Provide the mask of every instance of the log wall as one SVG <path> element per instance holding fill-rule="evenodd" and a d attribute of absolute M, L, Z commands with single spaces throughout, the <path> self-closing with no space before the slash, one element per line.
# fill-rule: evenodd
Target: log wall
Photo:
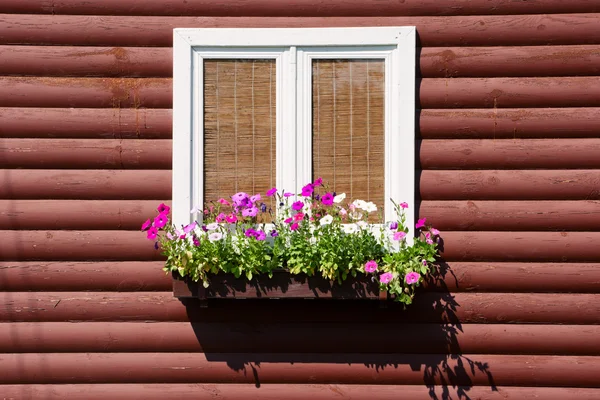
<path fill-rule="evenodd" d="M 0 4 L 0 334 L 0 393 L 8 398 L 162 399 L 166 398 L 413 399 L 600 399 L 600 128 L 600 3 L 586 0 L 410 0 L 402 1 L 326 0 L 195 0 L 108 0 L 100 2 L 77 0 L 3 0 Z M 416 25 L 418 33 L 417 154 L 418 203 L 415 212 L 443 231 L 443 279 L 424 287 L 409 310 L 350 301 L 322 304 L 309 301 L 219 301 L 206 308 L 172 298 L 170 279 L 161 272 L 162 259 L 138 228 L 160 202 L 171 201 L 171 122 L 172 29 L 176 27 L 292 27 Z"/>

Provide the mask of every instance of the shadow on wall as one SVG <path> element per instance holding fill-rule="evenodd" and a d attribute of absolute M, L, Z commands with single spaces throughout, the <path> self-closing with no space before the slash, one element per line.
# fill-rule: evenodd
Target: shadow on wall
<path fill-rule="evenodd" d="M 208 309 L 202 308 L 197 300 L 185 300 L 186 310 L 196 336 L 209 362 L 224 363 L 233 370 L 253 379 L 256 386 L 269 383 L 422 385 L 432 399 L 470 399 L 468 392 L 472 386 L 490 386 L 491 391 L 497 390 L 489 366 L 484 362 L 462 355 L 458 340 L 462 327 L 455 312 L 459 306 L 443 281 L 448 274 L 453 275 L 447 264 L 441 262 L 437 279 L 427 284 L 430 289 L 417 294 L 415 303 L 404 310 L 401 305 L 389 303 L 382 308 L 378 301 L 350 300 L 261 300 L 221 299 L 208 301 Z"/>

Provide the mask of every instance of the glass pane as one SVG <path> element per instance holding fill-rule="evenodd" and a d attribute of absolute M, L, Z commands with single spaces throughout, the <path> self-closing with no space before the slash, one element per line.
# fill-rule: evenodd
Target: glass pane
<path fill-rule="evenodd" d="M 337 194 L 345 192 L 348 200 L 360 199 L 377 203 L 379 213 L 383 213 L 384 201 L 384 60 L 338 59 L 336 60 L 314 60 L 312 65 L 313 135 L 313 178 L 322 177 Z"/>
<path fill-rule="evenodd" d="M 267 206 L 274 209 L 274 205 L 268 203 L 264 195 L 267 190 L 275 186 L 276 178 L 276 71 L 275 60 L 204 60 L 204 202 L 215 201 L 222 197 L 228 199 L 237 192 L 244 191 L 251 195 L 260 193 Z"/>

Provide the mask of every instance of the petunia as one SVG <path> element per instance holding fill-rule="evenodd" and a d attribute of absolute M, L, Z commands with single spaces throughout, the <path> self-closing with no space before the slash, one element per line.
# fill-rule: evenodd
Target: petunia
<path fill-rule="evenodd" d="M 267 210 L 267 205 L 265 203 L 261 203 L 261 204 L 260 208 L 261 212 L 265 213 Z"/>
<path fill-rule="evenodd" d="M 286 192 L 282 195 L 287 198 L 293 196 L 294 194 L 290 192 Z"/>
<path fill-rule="evenodd" d="M 169 232 L 168 231 L 166 235 L 169 240 L 172 240 L 176 238 L 176 236 L 175 236 Z"/>
<path fill-rule="evenodd" d="M 422 260 L 422 262 L 423 266 L 427 266 L 428 262 L 427 264 L 427 260 Z"/>
<path fill-rule="evenodd" d="M 261 200 L 261 195 L 259 194 L 255 194 L 255 195 L 250 197 L 250 201 L 253 203 L 255 203 Z"/>
<path fill-rule="evenodd" d="M 300 212 L 301 213 L 298 213 L 293 216 L 295 222 L 296 221 L 300 221 L 304 218 L 305 214 Z"/>
<path fill-rule="evenodd" d="M 275 237 L 279 236 L 278 232 L 276 230 L 272 230 L 274 231 L 271 231 L 270 235 L 273 237 Z"/>
<path fill-rule="evenodd" d="M 347 225 L 343 225 L 343 227 L 344 233 L 348 234 L 352 234 L 356 232 L 357 232 L 358 228 L 355 224 L 345 224 Z"/>
<path fill-rule="evenodd" d="M 433 245 L 433 240 L 431 238 L 427 238 L 426 241 L 426 243 L 431 245 L 432 243 Z"/>
<path fill-rule="evenodd" d="M 394 221 L 390 223 L 390 225 L 389 229 L 392 230 L 396 230 L 398 227 L 398 222 Z"/>
<path fill-rule="evenodd" d="M 214 232 L 209 235 L 209 240 L 212 241 L 216 241 L 221 240 L 223 236 L 222 233 L 218 232 Z"/>
<path fill-rule="evenodd" d="M 365 210 L 367 204 L 364 200 L 356 199 L 352 204 L 354 207 L 360 209 Z"/>
<path fill-rule="evenodd" d="M 200 246 L 200 241 L 194 234 L 193 239 L 193 245 L 196 246 Z"/>
<path fill-rule="evenodd" d="M 407 209 L 409 207 L 408 204 L 409 203 L 403 202 L 401 204 L 400 202 L 400 207 L 404 209 Z"/>
<path fill-rule="evenodd" d="M 258 231 L 255 237 L 258 241 L 264 241 L 266 238 L 266 233 L 263 231 Z"/>
<path fill-rule="evenodd" d="M 440 231 L 439 230 L 435 228 L 431 228 L 430 231 L 432 235 L 439 235 L 440 233 Z"/>
<path fill-rule="evenodd" d="M 188 233 L 192 231 L 196 226 L 196 222 L 195 221 L 187 225 L 183 228 L 183 232 L 187 234 Z"/>
<path fill-rule="evenodd" d="M 377 206 L 372 202 L 367 202 L 363 208 L 367 213 L 369 213 L 377 211 Z"/>
<path fill-rule="evenodd" d="M 254 229 L 250 228 L 244 232 L 244 233 L 246 237 L 255 237 L 257 233 Z"/>
<path fill-rule="evenodd" d="M 388 272 L 381 274 L 379 278 L 380 278 L 380 282 L 384 284 L 388 284 L 393 278 L 393 274 L 389 272 Z"/>
<path fill-rule="evenodd" d="M 320 225 L 327 225 L 332 223 L 333 222 L 333 218 L 331 215 L 327 215 L 323 217 L 322 217 L 319 222 L 320 222 Z"/>
<path fill-rule="evenodd" d="M 230 214 L 226 216 L 226 221 L 229 223 L 233 223 L 237 222 L 237 216 L 234 214 Z"/>
<path fill-rule="evenodd" d="M 162 203 L 158 206 L 157 210 L 159 213 L 164 214 L 168 214 L 171 208 L 163 203 Z"/>
<path fill-rule="evenodd" d="M 294 220 L 290 217 L 284 220 L 284 222 L 288 224 L 292 222 Z"/>
<path fill-rule="evenodd" d="M 313 185 L 309 183 L 310 184 L 305 185 L 302 189 L 301 195 L 305 197 L 307 197 L 311 196 L 314 190 L 314 189 Z"/>
<path fill-rule="evenodd" d="M 226 221 L 226 214 L 222 213 L 219 213 L 216 218 L 216 222 L 221 223 Z"/>
<path fill-rule="evenodd" d="M 329 206 L 333 204 L 334 197 L 333 197 L 332 193 L 327 193 L 322 196 L 321 201 L 323 204 Z"/>
<path fill-rule="evenodd" d="M 347 212 L 345 208 L 341 208 L 339 211 L 339 214 L 343 217 L 345 217 L 347 214 Z"/>
<path fill-rule="evenodd" d="M 320 177 L 319 177 L 313 182 L 313 186 L 318 186 L 322 185 L 323 179 Z"/>
<path fill-rule="evenodd" d="M 345 193 L 341 193 L 341 194 L 334 196 L 333 201 L 337 204 L 341 203 L 346 197 L 346 195 Z"/>
<path fill-rule="evenodd" d="M 258 213 L 258 208 L 254 207 L 252 207 L 250 208 L 245 209 L 242 211 L 242 215 L 245 217 L 255 217 Z"/>
<path fill-rule="evenodd" d="M 418 282 L 420 278 L 420 274 L 416 272 L 409 272 L 405 277 L 405 282 L 408 284 L 413 284 Z"/>
<path fill-rule="evenodd" d="M 162 228 L 167 224 L 168 220 L 168 218 L 166 214 L 161 213 L 156 217 L 154 219 L 154 226 L 158 229 Z"/>
<path fill-rule="evenodd" d="M 421 228 L 425 226 L 426 218 L 421 218 L 423 219 L 419 219 L 415 226 L 416 230 L 417 229 Z"/>
<path fill-rule="evenodd" d="M 294 222 L 294 223 L 290 225 L 290 229 L 293 231 L 297 230 L 299 226 L 300 225 L 296 222 Z"/>
<path fill-rule="evenodd" d="M 147 232 L 147 239 L 152 240 L 156 239 L 158 232 L 157 228 L 153 227 L 150 227 Z"/>
<path fill-rule="evenodd" d="M 220 204 L 228 206 L 231 204 L 226 200 L 227 199 L 221 198 L 218 201 Z"/>
<path fill-rule="evenodd" d="M 151 227 L 152 223 L 150 219 L 148 219 L 142 224 L 141 229 L 142 231 L 146 231 L 147 229 Z"/>
<path fill-rule="evenodd" d="M 364 268 L 365 272 L 370 273 L 372 273 L 376 271 L 378 267 L 378 266 L 376 262 L 377 261 L 371 260 L 367 262 L 366 262 L 364 266 Z"/>
<path fill-rule="evenodd" d="M 395 232 L 393 236 L 393 239 L 397 241 L 402 240 L 406 237 L 406 233 L 402 231 L 398 231 L 400 232 Z"/>
<path fill-rule="evenodd" d="M 249 197 L 247 193 L 243 192 L 239 192 L 230 197 L 232 198 L 232 200 L 236 203 L 240 202 Z"/>
<path fill-rule="evenodd" d="M 303 206 L 304 208 L 304 203 L 301 201 L 297 201 L 292 204 L 292 209 L 298 211 L 302 210 Z"/>
<path fill-rule="evenodd" d="M 206 229 L 209 230 L 215 230 L 219 227 L 218 223 L 214 222 L 216 223 L 211 223 L 207 225 L 206 224 Z"/>
<path fill-rule="evenodd" d="M 266 192 L 266 196 L 269 197 L 274 196 L 278 190 L 274 187 L 270 189 Z"/>

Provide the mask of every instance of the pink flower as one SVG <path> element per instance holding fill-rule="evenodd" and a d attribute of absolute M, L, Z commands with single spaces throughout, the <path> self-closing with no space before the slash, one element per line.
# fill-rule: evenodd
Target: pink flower
<path fill-rule="evenodd" d="M 261 200 L 261 195 L 259 194 L 255 194 L 255 195 L 250 197 L 250 201 L 253 203 L 257 202 Z"/>
<path fill-rule="evenodd" d="M 426 241 L 426 243 L 431 245 L 432 243 L 433 245 L 433 240 L 431 238 L 427 238 Z"/>
<path fill-rule="evenodd" d="M 424 219 L 419 219 L 416 225 L 415 226 L 416 230 L 417 229 L 421 228 L 425 226 L 426 218 L 422 218 Z"/>
<path fill-rule="evenodd" d="M 400 232 L 395 232 L 393 238 L 394 240 L 398 241 L 402 240 L 406 237 L 406 233 L 402 231 L 398 231 Z"/>
<path fill-rule="evenodd" d="M 389 272 L 388 272 L 380 275 L 380 282 L 384 284 L 388 284 L 393 278 L 393 274 Z"/>
<path fill-rule="evenodd" d="M 413 284 L 418 282 L 420 278 L 420 274 L 416 272 L 409 272 L 405 277 L 405 282 L 408 284 Z"/>
<path fill-rule="evenodd" d="M 183 229 L 183 232 L 187 234 L 188 233 L 192 231 L 196 226 L 196 222 L 195 221 L 190 224 L 186 225 Z"/>
<path fill-rule="evenodd" d="M 408 204 L 409 203 L 403 202 L 401 204 L 400 202 L 400 207 L 404 209 L 408 208 L 409 207 Z"/>
<path fill-rule="evenodd" d="M 365 273 L 366 272 L 371 273 L 376 271 L 378 266 L 376 262 L 377 261 L 371 260 L 367 262 L 366 262 L 364 266 Z"/>
<path fill-rule="evenodd" d="M 293 219 L 290 217 L 284 220 L 284 222 L 288 224 L 292 222 Z"/>
<path fill-rule="evenodd" d="M 221 213 L 217 215 L 216 220 L 216 222 L 221 223 L 226 221 L 226 214 L 225 214 L 221 212 Z"/>
<path fill-rule="evenodd" d="M 327 193 L 322 196 L 321 200 L 323 204 L 329 206 L 333 204 L 333 199 L 334 197 L 332 193 Z"/>
<path fill-rule="evenodd" d="M 194 235 L 193 238 L 193 242 L 194 246 L 200 246 L 200 244 L 201 244 L 199 239 Z"/>
<path fill-rule="evenodd" d="M 154 220 L 154 226 L 158 229 L 159 229 L 163 227 L 167 224 L 168 220 L 168 218 L 166 214 L 160 213 Z"/>
<path fill-rule="evenodd" d="M 290 192 L 285 192 L 283 196 L 286 198 L 293 196 L 294 194 Z"/>
<path fill-rule="evenodd" d="M 431 228 L 430 231 L 432 235 L 439 235 L 440 233 L 440 231 L 439 230 L 435 228 Z"/>
<path fill-rule="evenodd" d="M 322 185 L 323 180 L 321 179 L 323 178 L 319 177 L 314 181 L 313 186 L 318 186 Z"/>
<path fill-rule="evenodd" d="M 245 209 L 242 211 L 242 215 L 245 217 L 255 217 L 258 213 L 258 208 L 254 207 L 252 207 L 250 208 Z"/>
<path fill-rule="evenodd" d="M 294 221 L 300 221 L 304 218 L 305 214 L 303 213 L 298 213 L 296 214 L 295 214 L 293 218 L 294 218 Z"/>
<path fill-rule="evenodd" d="M 290 224 L 290 229 L 293 231 L 297 230 L 299 226 L 300 225 L 296 222 L 294 222 L 291 226 Z"/>
<path fill-rule="evenodd" d="M 314 189 L 313 185 L 309 183 L 310 184 L 305 185 L 302 189 L 301 195 L 305 197 L 307 197 L 311 196 L 314 190 Z"/>
<path fill-rule="evenodd" d="M 152 240 L 156 239 L 158 232 L 157 228 L 153 227 L 150 227 L 147 232 L 147 239 Z"/>
<path fill-rule="evenodd" d="M 171 208 L 163 203 L 162 203 L 158 206 L 157 211 L 160 213 L 164 214 L 168 214 Z"/>
<path fill-rule="evenodd" d="M 277 191 L 278 190 L 274 187 L 272 188 L 266 192 L 266 196 L 269 197 L 274 196 Z"/>
<path fill-rule="evenodd" d="M 226 221 L 229 223 L 233 223 L 237 222 L 237 218 L 236 215 L 232 214 L 230 214 L 226 216 Z"/>
<path fill-rule="evenodd" d="M 142 231 L 146 231 L 152 224 L 151 220 L 149 219 L 142 224 L 141 229 Z"/>
<path fill-rule="evenodd" d="M 256 240 L 260 241 L 264 241 L 266 238 L 266 233 L 263 231 L 257 231 L 255 236 Z"/>
<path fill-rule="evenodd" d="M 228 206 L 231 204 L 226 200 L 227 199 L 221 198 L 218 201 L 220 204 Z"/>

